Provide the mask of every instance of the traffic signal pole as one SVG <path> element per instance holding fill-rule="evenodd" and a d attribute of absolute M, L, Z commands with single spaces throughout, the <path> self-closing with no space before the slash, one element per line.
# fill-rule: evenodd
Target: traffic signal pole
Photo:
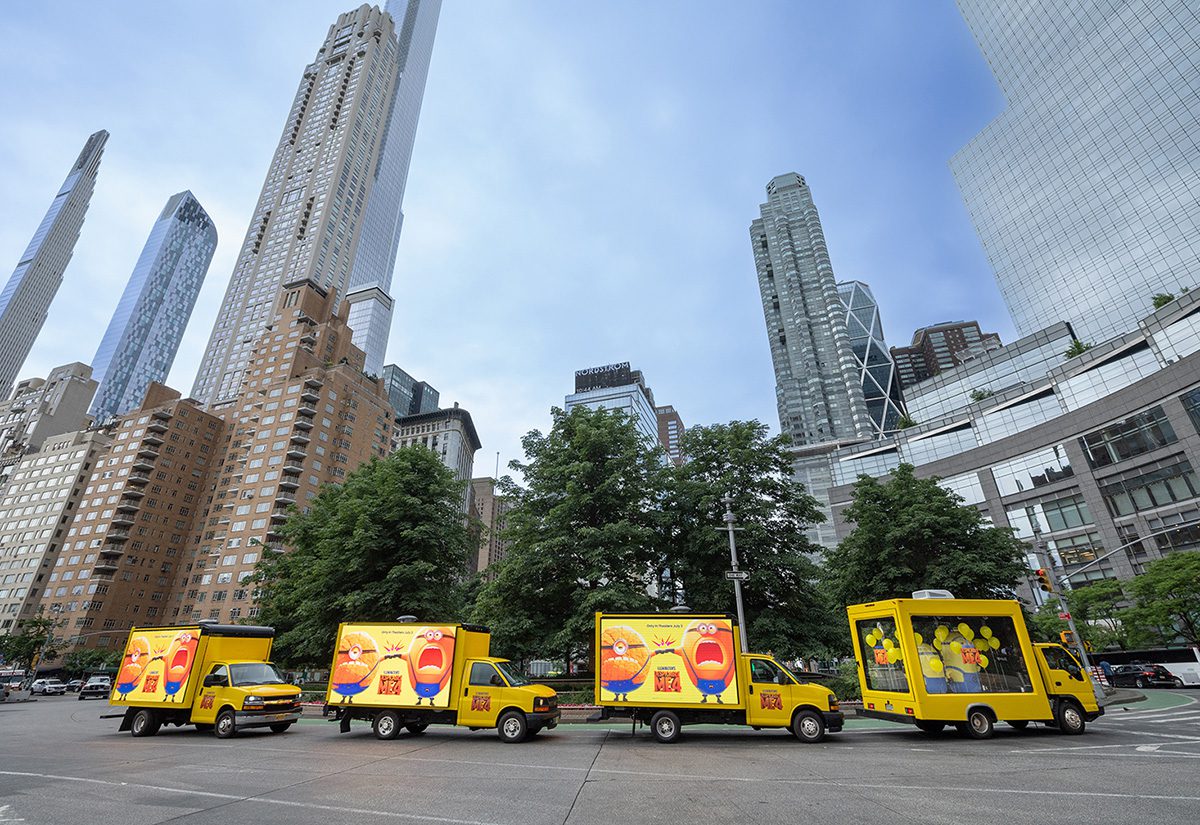
<path fill-rule="evenodd" d="M 1092 666 L 1075 623 L 1068 604 L 1056 587 L 1054 579 L 1052 561 L 1039 531 L 1034 532 L 1034 551 L 1041 567 L 1037 572 L 1040 589 L 1056 599 L 1060 608 L 1060 617 L 1064 614 L 1074 642 L 1073 646 L 1079 657 L 1085 671 L 1091 674 Z M 1103 693 L 1098 683 L 1092 680 L 1093 690 L 1099 704 L 1103 705 Z M 1062 583 L 1066 584 L 1066 577 L 1063 577 Z"/>

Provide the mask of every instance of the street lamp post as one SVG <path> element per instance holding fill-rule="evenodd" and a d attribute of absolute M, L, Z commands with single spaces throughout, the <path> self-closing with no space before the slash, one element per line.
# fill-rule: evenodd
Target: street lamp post
<path fill-rule="evenodd" d="M 722 499 L 726 506 L 724 517 L 725 527 L 719 529 L 727 532 L 730 551 L 732 579 L 734 587 L 737 616 L 740 629 L 740 643 L 743 654 L 749 652 L 746 626 L 744 614 L 741 584 L 742 577 L 739 571 L 735 537 L 735 531 L 741 529 L 734 526 L 736 519 L 732 510 L 733 496 L 727 492 Z"/>

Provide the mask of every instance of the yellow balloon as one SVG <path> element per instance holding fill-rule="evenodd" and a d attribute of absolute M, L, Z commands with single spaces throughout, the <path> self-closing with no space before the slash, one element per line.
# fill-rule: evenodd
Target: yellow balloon
<path fill-rule="evenodd" d="M 929 669 L 936 673 L 942 672 L 944 665 L 940 659 L 936 658 L 931 658 L 928 662 Z"/>
<path fill-rule="evenodd" d="M 968 640 L 973 640 L 974 636 L 974 631 L 969 626 L 964 623 L 960 623 L 957 628 L 960 634 L 964 636 Z"/>
<path fill-rule="evenodd" d="M 989 626 L 983 625 L 980 629 L 980 633 L 983 637 L 988 638 L 992 638 L 993 632 Z"/>
<path fill-rule="evenodd" d="M 919 633 L 915 633 L 914 636 L 916 643 L 918 646 L 924 643 L 923 636 Z"/>
<path fill-rule="evenodd" d="M 940 641 L 944 641 L 949 635 L 949 629 L 943 625 L 939 625 L 935 631 L 935 638 Z"/>
<path fill-rule="evenodd" d="M 889 664 L 893 664 L 897 661 L 896 652 L 894 649 L 887 649 L 885 655 L 886 659 Z"/>
<path fill-rule="evenodd" d="M 882 642 L 883 647 L 888 650 L 893 649 L 894 645 L 893 641 L 889 638 L 884 638 Z"/>
<path fill-rule="evenodd" d="M 936 650 L 940 651 L 942 647 L 942 641 L 938 639 L 934 639 L 933 646 Z"/>
<path fill-rule="evenodd" d="M 998 638 L 992 637 L 988 639 L 988 646 L 993 650 L 997 650 L 1000 648 L 1001 644 Z"/>
<path fill-rule="evenodd" d="M 868 634 L 865 638 L 866 644 L 871 647 L 874 647 L 876 644 L 876 637 L 872 634 Z"/>
<path fill-rule="evenodd" d="M 903 658 L 902 652 L 900 647 L 897 646 L 890 649 L 889 653 L 893 654 L 896 660 L 902 660 Z"/>
<path fill-rule="evenodd" d="M 990 661 L 986 655 L 981 653 L 979 656 L 979 664 L 980 668 L 987 668 Z"/>
<path fill-rule="evenodd" d="M 961 653 L 962 647 L 961 642 L 955 641 L 950 643 L 950 647 L 953 652 L 957 654 Z"/>

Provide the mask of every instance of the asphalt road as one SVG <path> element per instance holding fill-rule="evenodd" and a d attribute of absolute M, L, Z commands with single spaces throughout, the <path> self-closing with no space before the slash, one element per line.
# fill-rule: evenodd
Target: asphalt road
<path fill-rule="evenodd" d="M 944 823 L 958 825 L 1046 823 L 1194 823 L 1200 820 L 1200 692 L 1151 691 L 1151 701 L 1112 711 L 1078 738 L 1039 728 L 1019 733 L 1000 725 L 995 739 L 979 742 L 948 735 L 933 740 L 905 726 L 858 721 L 820 745 L 804 746 L 785 733 L 719 727 L 685 728 L 682 742 L 658 746 L 645 730 L 631 737 L 629 726 L 565 725 L 520 745 L 504 745 L 492 732 L 442 728 L 388 742 L 375 740 L 366 724 L 340 735 L 335 724 L 308 718 L 285 734 L 247 732 L 228 742 L 188 729 L 165 729 L 155 738 L 137 739 L 117 732 L 118 720 L 98 718 L 110 708 L 99 702 L 78 702 L 74 695 L 0 706 L 0 823 L 213 824 L 454 823 L 461 825 L 587 825 L 743 823 Z"/>

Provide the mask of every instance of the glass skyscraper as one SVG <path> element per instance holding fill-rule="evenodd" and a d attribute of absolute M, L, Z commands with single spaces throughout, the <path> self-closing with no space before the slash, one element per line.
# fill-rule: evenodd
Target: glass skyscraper
<path fill-rule="evenodd" d="M 140 407 L 150 382 L 165 382 L 217 245 L 217 233 L 212 220 L 189 190 L 172 195 L 157 218 L 93 360 L 93 378 L 100 383 L 89 413 L 101 422 Z"/>
<path fill-rule="evenodd" d="M 350 277 L 349 288 L 352 310 L 350 322 L 354 342 L 366 355 L 366 373 L 381 375 L 391 325 L 393 304 L 389 293 L 403 221 L 402 204 L 442 0 L 389 0 L 385 8 L 395 22 L 398 45 L 398 74 L 391 99 L 383 143 L 367 203 L 359 242 Z"/>
<path fill-rule="evenodd" d="M 426 382 L 418 380 L 396 365 L 391 364 L 384 366 L 382 378 L 390 403 L 398 417 L 417 415 L 438 410 L 439 392 Z"/>
<path fill-rule="evenodd" d="M 90 136 L 32 238 L 0 296 L 0 398 L 8 398 L 18 373 L 28 356 L 45 321 L 49 307 L 61 285 L 64 271 L 72 256 L 92 195 L 100 161 L 109 134 L 103 129 Z"/>
<path fill-rule="evenodd" d="M 868 285 L 859 281 L 838 283 L 838 291 L 846 312 L 845 319 L 851 345 L 861 378 L 864 397 L 877 436 L 894 431 L 904 409 L 896 367 L 885 342 L 878 305 Z"/>
<path fill-rule="evenodd" d="M 253 348 L 272 319 L 284 284 L 309 281 L 346 299 L 367 208 L 379 165 L 397 71 L 397 42 L 391 17 L 374 6 L 363 5 L 339 16 L 302 76 L 199 369 L 191 395 L 208 406 L 234 401 L 240 391 Z"/>
<path fill-rule="evenodd" d="M 1098 342 L 1131 330 L 1151 308 L 1152 295 L 1200 285 L 1200 142 L 1197 138 L 1200 115 L 1200 6 L 1189 0 L 958 0 L 958 6 L 1006 98 L 1007 108 L 952 159 L 951 166 L 1019 334 L 1025 336 L 1064 320 L 1070 323 L 1081 340 Z"/>

